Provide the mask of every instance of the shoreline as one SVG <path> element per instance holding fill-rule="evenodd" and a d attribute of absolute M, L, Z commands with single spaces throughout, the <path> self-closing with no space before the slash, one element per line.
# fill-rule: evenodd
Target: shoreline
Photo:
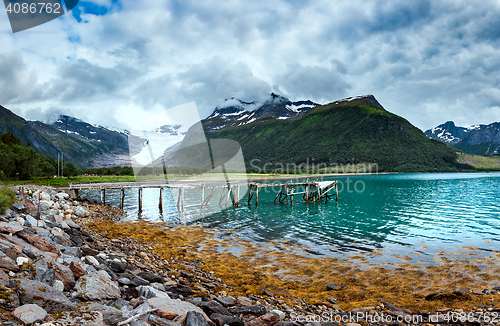
<path fill-rule="evenodd" d="M 87 255 L 104 261 L 102 268 L 106 270 L 110 268 L 103 256 L 123 258 L 128 266 L 163 277 L 163 287 L 169 286 L 166 292 L 188 303 L 192 302 L 206 312 L 211 312 L 217 302 L 231 312 L 240 309 L 238 313 L 228 313 L 234 318 L 238 318 L 242 324 L 253 326 L 276 325 L 282 326 L 301 325 L 308 321 L 332 321 L 350 314 L 352 322 L 362 322 L 355 317 L 358 313 L 371 325 L 369 317 L 391 316 L 394 321 L 400 316 L 427 315 L 420 324 L 431 322 L 430 317 L 434 312 L 438 322 L 445 323 L 447 315 L 473 311 L 473 316 L 488 311 L 493 314 L 499 311 L 500 290 L 494 294 L 486 294 L 479 290 L 469 291 L 460 282 L 442 287 L 443 292 L 427 298 L 433 293 L 421 291 L 419 295 L 412 294 L 413 300 L 425 303 L 430 308 L 421 310 L 401 299 L 412 285 L 416 289 L 419 284 L 396 284 L 401 280 L 424 278 L 422 272 L 409 265 L 394 275 L 383 269 L 366 272 L 331 259 L 308 259 L 298 256 L 284 257 L 282 252 L 269 251 L 257 253 L 254 246 L 238 238 L 221 241 L 210 238 L 210 230 L 191 226 L 163 226 L 141 222 L 119 222 L 122 211 L 113 207 L 79 201 L 78 205 L 90 212 L 88 217 L 70 216 L 80 227 L 81 233 L 86 232 L 81 245 L 86 246 L 83 264 L 87 261 Z M 280 271 L 272 266 L 262 267 L 266 264 L 281 263 L 293 268 L 288 271 L 292 279 L 282 280 L 272 275 Z M 259 313 L 243 313 L 241 301 L 249 301 L 252 307 L 262 305 Z M 237 244 L 247 249 L 242 257 L 236 257 L 229 252 Z M 335 277 L 324 274 L 329 269 L 338 269 Z M 450 276 L 444 267 L 434 273 Z M 384 291 L 375 285 L 384 282 L 389 283 Z M 321 316 L 332 316 L 331 320 L 315 320 Z M 459 267 L 450 261 L 449 269 L 454 270 Z M 284 321 L 278 321 L 280 314 L 274 310 L 284 313 Z M 308 281 L 298 282 L 305 275 L 309 275 Z M 74 228 L 62 228 L 67 232 L 76 232 Z M 218 252 L 219 248 L 225 248 L 227 252 Z M 393 293 L 388 293 L 386 288 L 393 288 Z M 125 293 L 134 287 L 129 284 Z M 271 319 L 268 323 L 263 316 Z"/>

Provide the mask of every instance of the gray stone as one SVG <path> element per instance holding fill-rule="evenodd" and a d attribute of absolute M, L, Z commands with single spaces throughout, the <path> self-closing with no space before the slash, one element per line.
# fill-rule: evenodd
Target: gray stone
<path fill-rule="evenodd" d="M 209 315 L 216 313 L 226 315 L 230 315 L 230 312 L 223 306 L 218 302 L 214 300 L 213 301 L 207 302 L 201 302 L 198 306 L 203 309 L 203 311 Z"/>
<path fill-rule="evenodd" d="M 43 324 L 42 326 L 95 326 L 106 326 L 103 320 L 103 316 L 100 312 L 96 311 L 85 312 L 83 311 L 73 311 L 69 312 L 64 312 L 60 314 L 55 321 Z"/>
<path fill-rule="evenodd" d="M 19 267 L 14 260 L 13 260 L 5 254 L 4 253 L 0 251 L 0 268 L 2 268 L 6 269 L 10 271 L 18 271 L 19 269 Z"/>
<path fill-rule="evenodd" d="M 21 204 L 15 204 L 10 207 L 10 209 L 11 209 L 16 212 L 21 213 L 27 212 L 28 208 Z"/>
<path fill-rule="evenodd" d="M 49 313 L 54 313 L 64 311 L 69 311 L 76 310 L 76 305 L 69 300 L 62 292 L 58 291 L 46 284 L 37 281 L 25 279 L 21 279 L 16 282 L 19 287 L 19 297 L 22 303 L 34 303 L 45 309 Z"/>
<path fill-rule="evenodd" d="M 131 284 L 131 280 L 127 278 L 123 277 L 121 278 L 120 278 L 116 281 L 118 281 L 118 283 L 125 285 L 129 285 Z"/>
<path fill-rule="evenodd" d="M 21 266 L 25 263 L 29 263 L 29 259 L 25 257 L 17 257 L 16 262 L 18 266 Z"/>
<path fill-rule="evenodd" d="M 185 326 L 208 326 L 208 324 L 207 320 L 203 314 L 197 311 L 190 311 L 186 313 Z"/>
<path fill-rule="evenodd" d="M 237 317 L 230 316 L 218 314 L 212 314 L 211 316 L 210 314 L 210 319 L 218 326 L 222 326 L 226 325 L 233 326 L 243 326 L 243 322 Z"/>
<path fill-rule="evenodd" d="M 156 315 L 152 314 L 151 314 L 148 319 L 149 321 L 152 325 L 161 326 L 181 326 L 181 324 L 177 323 L 177 322 L 162 318 Z"/>
<path fill-rule="evenodd" d="M 67 255 L 77 257 L 79 257 L 81 252 L 79 248 L 77 247 L 65 247 L 64 253 Z"/>
<path fill-rule="evenodd" d="M 35 304 L 27 304 L 17 308 L 13 311 L 13 315 L 19 320 L 26 324 L 30 324 L 44 320 L 48 314 L 44 309 L 39 306 Z"/>
<path fill-rule="evenodd" d="M 35 229 L 37 234 L 41 235 L 42 237 L 49 238 L 51 234 L 47 229 L 40 227 L 36 227 Z"/>
<path fill-rule="evenodd" d="M 55 280 L 53 284 L 53 288 L 58 291 L 63 292 L 64 290 L 64 284 L 63 282 L 59 280 Z"/>
<path fill-rule="evenodd" d="M 284 319 L 286 316 L 287 315 L 283 312 L 279 310 L 271 310 L 270 313 L 275 315 L 278 319 L 280 321 L 284 320 Z"/>
<path fill-rule="evenodd" d="M 236 300 L 230 297 L 216 297 L 216 300 L 220 303 L 225 307 L 230 307 L 235 305 L 236 304 Z"/>
<path fill-rule="evenodd" d="M 241 313 L 247 315 L 245 314 L 250 314 L 254 315 L 259 316 L 263 315 L 267 313 L 266 307 L 263 305 L 254 305 L 250 306 L 247 306 L 235 307 L 229 310 L 233 314 L 239 314 Z"/>
<path fill-rule="evenodd" d="M 120 321 L 124 320 L 123 313 L 116 308 L 97 303 L 94 302 L 90 303 L 83 303 L 78 305 L 79 309 L 85 311 L 96 311 L 100 312 L 103 316 L 104 323 L 107 325 L 115 325 Z"/>
<path fill-rule="evenodd" d="M 142 296 L 147 299 L 158 297 L 170 298 L 167 293 L 161 291 L 154 288 L 150 286 L 139 286 L 136 288 L 140 296 Z"/>
<path fill-rule="evenodd" d="M 170 299 L 162 297 L 152 298 L 147 300 L 147 302 L 152 308 L 156 308 L 160 310 L 171 311 L 179 315 L 175 320 L 180 323 L 183 324 L 185 317 L 186 319 L 186 314 L 190 311 L 196 311 L 200 313 L 208 320 L 208 318 L 202 309 L 188 302 L 177 300 Z"/>
<path fill-rule="evenodd" d="M 99 263 L 97 259 L 92 256 L 85 256 L 85 261 L 89 264 L 93 265 L 94 267 L 98 267 L 99 265 Z"/>
<path fill-rule="evenodd" d="M 136 276 L 131 280 L 131 284 L 135 286 L 145 285 L 149 285 L 150 283 L 146 280 L 138 276 Z"/>
<path fill-rule="evenodd" d="M 12 243 L 2 239 L 0 239 L 0 251 L 2 251 L 4 253 L 11 248 L 14 247 L 14 243 L 13 245 Z"/>
<path fill-rule="evenodd" d="M 56 236 L 57 237 L 62 237 L 64 235 L 64 231 L 61 229 L 57 227 L 53 227 L 51 231 L 52 235 Z"/>
<path fill-rule="evenodd" d="M 80 217 L 84 217 L 89 216 L 89 212 L 81 207 L 79 206 L 77 206 L 74 211 L 74 214 Z"/>
<path fill-rule="evenodd" d="M 141 320 L 135 320 L 131 322 L 130 321 L 129 326 L 151 326 L 151 324 L 145 321 Z M 178 325 L 180 326 L 180 324 Z"/>
<path fill-rule="evenodd" d="M 14 222 L 0 222 L 0 232 L 14 234 L 24 230 L 24 228 L 20 225 Z"/>
<path fill-rule="evenodd" d="M 239 305 L 244 306 L 250 306 L 252 305 L 252 301 L 249 298 L 241 296 L 238 296 L 237 299 Z"/>
<path fill-rule="evenodd" d="M 70 219 L 69 219 L 65 221 L 69 227 L 76 229 L 80 229 L 80 225 L 79 225 L 72 220 Z"/>
<path fill-rule="evenodd" d="M 69 194 L 62 192 L 58 193 L 54 196 L 61 201 L 62 200 L 69 199 L 70 195 L 69 197 Z"/>
<path fill-rule="evenodd" d="M 118 299 L 121 295 L 119 288 L 116 282 L 111 281 L 110 279 L 99 272 L 100 273 L 94 273 L 90 275 L 81 276 L 75 286 L 78 296 L 88 300 Z"/>
<path fill-rule="evenodd" d="M 26 221 L 27 221 L 34 227 L 38 227 L 42 228 L 46 227 L 45 222 L 41 219 L 37 221 L 37 219 L 30 215 L 26 215 Z M 37 224 L 38 221 L 38 226 Z"/>
<path fill-rule="evenodd" d="M 163 284 L 159 283 L 151 283 L 150 286 L 160 291 L 165 291 L 165 288 Z"/>

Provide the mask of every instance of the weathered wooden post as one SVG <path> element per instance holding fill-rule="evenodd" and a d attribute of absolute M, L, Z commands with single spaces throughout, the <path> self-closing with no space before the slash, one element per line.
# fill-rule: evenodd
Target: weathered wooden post
<path fill-rule="evenodd" d="M 121 188 L 120 191 L 120 209 L 123 209 L 124 205 L 124 199 L 125 195 L 124 192 L 124 188 Z"/>
<path fill-rule="evenodd" d="M 258 191 L 259 187 L 260 186 L 256 185 L 256 207 L 258 204 Z"/>
<path fill-rule="evenodd" d="M 163 194 L 162 196 L 163 190 L 162 186 L 161 188 L 160 186 L 159 199 L 159 206 L 160 214 L 163 210 L 163 205 L 162 200 Z"/>
<path fill-rule="evenodd" d="M 204 199 L 204 191 L 205 185 L 202 186 L 201 202 L 201 211 L 203 211 Z"/>
<path fill-rule="evenodd" d="M 101 188 L 100 192 L 101 202 L 102 205 L 106 205 L 105 192 L 105 188 Z"/>
<path fill-rule="evenodd" d="M 142 210 L 142 189 L 140 186 L 138 189 L 138 194 L 139 208 L 140 213 Z"/>

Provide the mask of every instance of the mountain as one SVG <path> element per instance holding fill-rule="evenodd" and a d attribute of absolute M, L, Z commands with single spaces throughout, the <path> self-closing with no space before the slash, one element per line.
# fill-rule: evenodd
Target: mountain
<path fill-rule="evenodd" d="M 216 107 L 213 113 L 202 122 L 206 131 L 215 131 L 230 126 L 236 127 L 245 125 L 253 122 L 259 119 L 268 118 L 284 120 L 296 117 L 302 115 L 311 109 L 319 105 L 311 101 L 302 101 L 292 102 L 288 99 L 282 96 L 272 93 L 269 99 L 260 105 L 255 102 L 245 102 L 238 99 L 232 98 L 225 101 L 224 105 L 220 107 Z"/>
<path fill-rule="evenodd" d="M 39 121 L 27 121 L 0 105 L 0 134 L 10 132 L 25 145 L 29 144 L 37 153 L 55 158 L 63 152 L 65 161 L 69 161 L 79 168 L 119 165 L 130 165 L 129 150 L 133 153 L 138 152 L 142 149 L 145 140 L 131 135 L 129 144 L 129 134 L 125 132 L 114 131 L 101 126 L 92 125 L 72 117 L 61 115 L 57 121 L 51 124 L 47 124 Z"/>
<path fill-rule="evenodd" d="M 448 121 L 446 123 L 426 131 L 425 134 L 429 137 L 451 145 L 469 154 L 484 155 L 494 155 L 499 153 L 500 145 L 500 123 L 498 122 L 492 123 L 488 125 L 476 125 L 468 128 L 455 126 L 454 122 Z"/>
<path fill-rule="evenodd" d="M 424 133 L 427 137 L 443 142 L 447 144 L 452 145 L 456 144 L 466 137 L 470 133 L 479 130 L 483 129 L 487 125 L 475 125 L 471 127 L 461 127 L 455 126 L 454 121 L 449 121 L 436 127 L 428 130 Z"/>
<path fill-rule="evenodd" d="M 440 142 L 430 139 L 420 130 L 403 118 L 389 112 L 371 95 L 351 97 L 323 105 L 309 104 L 296 112 L 289 109 L 293 103 L 273 93 L 271 100 L 252 111 L 245 110 L 245 105 L 255 105 L 250 103 L 246 103 L 215 109 L 214 113 L 202 122 L 207 139 L 229 139 L 238 142 L 241 146 L 247 168 L 260 171 L 266 166 L 267 171 L 278 170 L 283 167 L 303 164 L 322 163 L 332 166 L 353 163 L 377 163 L 380 170 L 389 171 L 455 171 L 466 167 L 457 163 L 457 150 Z M 198 136 L 199 131 L 192 129 L 188 133 L 179 148 L 187 148 L 187 144 Z M 163 157 L 166 163 L 179 161 L 178 156 L 170 154 L 168 158 Z"/>

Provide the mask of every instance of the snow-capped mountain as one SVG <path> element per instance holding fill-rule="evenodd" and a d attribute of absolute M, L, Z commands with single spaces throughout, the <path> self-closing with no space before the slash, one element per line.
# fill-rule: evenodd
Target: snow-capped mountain
<path fill-rule="evenodd" d="M 487 125 L 476 125 L 469 127 L 459 127 L 455 125 L 453 121 L 449 121 L 445 123 L 433 128 L 426 131 L 425 134 L 430 138 L 452 145 L 456 144 L 466 137 L 471 132 L 483 129 Z"/>
<path fill-rule="evenodd" d="M 500 153 L 500 122 L 492 123 L 488 125 L 476 125 L 469 127 L 461 127 L 455 126 L 454 122 L 450 121 L 428 130 L 425 133 L 428 137 L 451 145 L 467 153 L 481 155 L 495 155 Z"/>
<path fill-rule="evenodd" d="M 212 131 L 221 129 L 227 126 L 234 126 L 236 127 L 251 123 L 259 119 L 269 118 L 282 120 L 294 118 L 319 105 L 309 100 L 293 102 L 282 96 L 272 93 L 269 99 L 262 104 L 258 104 L 254 101 L 250 102 L 245 102 L 235 98 L 227 99 L 223 105 L 216 107 L 213 113 L 202 122 L 206 131 Z"/>

